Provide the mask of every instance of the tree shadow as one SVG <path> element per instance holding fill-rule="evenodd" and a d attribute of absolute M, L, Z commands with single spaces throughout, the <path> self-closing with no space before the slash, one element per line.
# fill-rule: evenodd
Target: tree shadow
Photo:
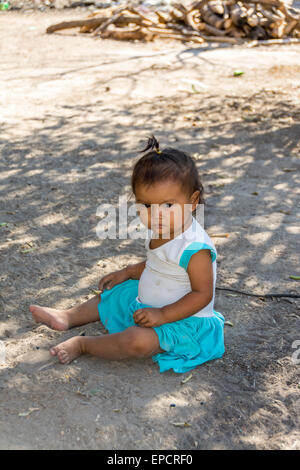
<path fill-rule="evenodd" d="M 24 325 L 31 317 L 28 307 L 31 302 L 65 307 L 71 303 L 70 299 L 88 297 L 101 276 L 110 271 L 144 258 L 144 240 L 97 239 L 97 207 L 108 202 L 117 205 L 119 196 L 124 194 L 129 198 L 130 173 L 144 139 L 153 132 L 164 145 L 181 148 L 194 155 L 206 192 L 205 227 L 208 233 L 229 232 L 229 238 L 214 238 L 219 255 L 218 280 L 217 284 L 256 293 L 293 292 L 296 284 L 288 276 L 297 272 L 297 212 L 295 188 L 298 181 L 299 126 L 299 110 L 281 95 L 281 100 L 263 91 L 255 95 L 237 98 L 229 95 L 222 104 L 217 96 L 208 95 L 203 103 L 181 96 L 176 101 L 162 98 L 143 102 L 138 106 L 129 102 L 125 109 L 99 101 L 87 106 L 67 105 L 68 115 L 44 116 L 44 124 L 21 138 L 1 138 L 1 221 L 8 224 L 0 228 L 2 237 L 1 318 L 21 341 L 27 330 Z M 120 368 L 111 370 L 109 361 L 84 358 L 78 367 L 76 374 L 98 371 L 101 364 L 101 379 L 107 373 L 106 394 L 94 398 L 95 407 L 108 402 L 110 388 L 123 380 L 132 429 L 132 448 L 137 448 L 134 439 L 138 432 L 138 419 L 147 419 L 153 427 L 168 430 L 170 420 L 189 422 L 192 427 L 183 430 L 174 428 L 176 449 L 213 448 L 260 448 L 253 437 L 258 432 L 264 435 L 266 448 L 277 445 L 276 432 L 288 435 L 296 425 L 297 417 L 295 409 L 297 386 L 296 367 L 290 360 L 292 343 L 296 337 L 295 303 L 255 300 L 243 296 L 231 297 L 223 292 L 217 292 L 216 309 L 235 325 L 225 329 L 226 353 L 222 359 L 205 364 L 195 370 L 193 379 L 183 388 L 179 376 L 170 371 L 160 375 L 150 360 L 120 362 Z M 187 398 L 171 416 L 168 404 L 162 406 L 166 397 Z M 79 117 L 83 110 L 96 116 L 93 122 L 73 121 L 70 116 Z M 158 433 L 146 442 L 146 448 L 164 448 Z M 115 434 L 113 446 L 117 446 L 119 435 L 125 430 L 124 423 Z M 120 406 L 121 395 L 114 395 L 114 407 Z M 156 406 L 158 411 L 151 416 L 144 411 Z M 70 391 L 69 385 L 62 384 L 60 390 Z M 8 376 L 13 383 L 15 373 L 11 370 Z M 138 388 L 141 394 L 140 399 L 134 395 Z M 46 341 L 51 342 L 52 336 L 46 334 Z M 273 387 L 272 404 L 268 399 Z M 190 118 L 186 121 L 181 118 L 187 114 Z M 284 398 L 281 387 L 286 387 Z M 0 375 L 7 377 L 4 369 Z"/>

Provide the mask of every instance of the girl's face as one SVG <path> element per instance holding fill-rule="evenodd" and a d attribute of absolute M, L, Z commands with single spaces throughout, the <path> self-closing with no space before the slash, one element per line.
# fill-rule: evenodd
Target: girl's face
<path fill-rule="evenodd" d="M 199 197 L 199 191 L 195 191 L 190 197 L 184 192 L 180 184 L 175 181 L 167 180 L 163 182 L 159 182 L 149 185 L 139 184 L 136 188 L 135 195 L 138 214 L 143 224 L 154 232 L 158 238 L 171 238 L 184 231 L 189 225 L 191 221 L 192 212 L 196 207 Z"/>

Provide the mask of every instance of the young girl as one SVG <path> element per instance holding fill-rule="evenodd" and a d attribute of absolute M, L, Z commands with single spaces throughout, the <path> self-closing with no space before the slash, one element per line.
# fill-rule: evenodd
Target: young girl
<path fill-rule="evenodd" d="M 99 282 L 100 295 L 68 310 L 61 310 L 31 305 L 30 310 L 36 322 L 41 322 L 56 330 L 66 330 L 73 327 L 101 320 L 109 334 L 91 337 L 76 336 L 50 349 L 50 354 L 57 357 L 61 363 L 68 363 L 84 353 L 108 359 L 152 357 L 153 361 L 158 363 L 161 372 L 171 369 L 177 373 L 184 373 L 207 361 L 221 357 L 224 353 L 223 316 L 214 310 L 214 298 L 216 278 L 216 261 L 217 253 L 213 243 L 194 216 L 197 205 L 203 203 L 203 190 L 193 159 L 185 153 L 171 148 L 160 151 L 158 141 L 152 136 L 143 152 L 147 152 L 135 164 L 131 180 L 132 190 L 135 196 L 139 217 L 149 231 L 145 243 L 147 259 L 137 264 L 132 264 L 121 270 L 105 275 Z"/>

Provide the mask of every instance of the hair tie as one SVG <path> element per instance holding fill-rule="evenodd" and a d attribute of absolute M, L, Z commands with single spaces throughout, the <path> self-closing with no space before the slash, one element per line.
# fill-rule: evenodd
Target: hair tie
<path fill-rule="evenodd" d="M 150 151 L 156 151 L 157 154 L 161 154 L 162 153 L 160 149 L 159 148 L 159 143 L 156 138 L 155 138 L 153 134 L 152 136 L 148 138 L 148 142 L 146 147 L 142 150 L 139 152 L 143 153 L 149 150 L 150 148 Z"/>

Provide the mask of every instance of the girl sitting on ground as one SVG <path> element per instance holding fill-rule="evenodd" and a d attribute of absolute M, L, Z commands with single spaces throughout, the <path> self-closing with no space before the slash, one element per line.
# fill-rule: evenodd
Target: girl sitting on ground
<path fill-rule="evenodd" d="M 221 357 L 224 352 L 224 317 L 214 310 L 217 253 L 213 243 L 194 215 L 198 205 L 203 203 L 203 188 L 193 159 L 183 151 L 170 148 L 161 151 L 157 140 L 152 136 L 149 140 L 144 154 L 135 164 L 131 179 L 132 189 L 141 221 L 147 229 L 148 237 L 145 241 L 146 260 L 108 274 L 101 278 L 99 284 L 100 294 L 77 306 L 65 310 L 61 310 L 33 305 L 29 307 L 36 322 L 41 322 L 56 330 L 66 330 L 73 327 L 101 320 L 109 334 L 97 336 L 76 336 L 51 348 L 50 354 L 57 357 L 61 363 L 68 363 L 83 354 L 89 354 L 102 358 L 114 360 L 151 357 L 159 365 L 160 373 L 172 368 L 175 373 L 184 373 L 207 361 Z"/>

